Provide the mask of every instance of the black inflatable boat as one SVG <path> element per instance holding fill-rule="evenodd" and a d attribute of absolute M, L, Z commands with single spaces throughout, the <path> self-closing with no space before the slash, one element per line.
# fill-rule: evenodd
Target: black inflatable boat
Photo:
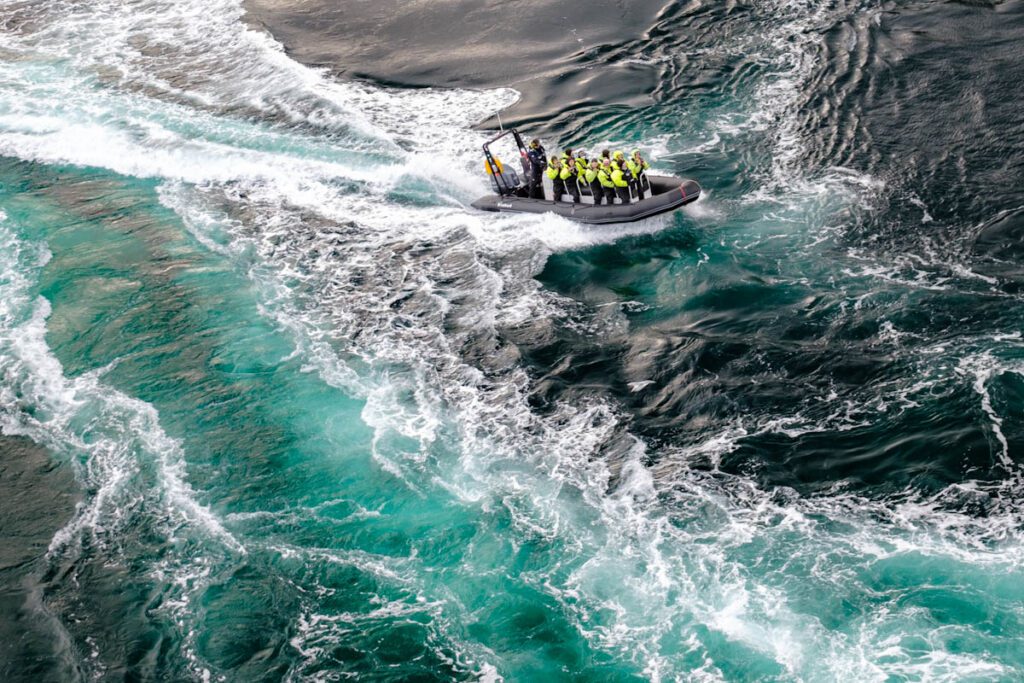
<path fill-rule="evenodd" d="M 582 187 L 582 202 L 562 201 L 529 198 L 525 184 L 514 170 L 504 166 L 495 158 L 490 149 L 492 144 L 508 135 L 512 135 L 519 152 L 525 178 L 530 173 L 530 164 L 525 145 L 517 129 L 508 129 L 483 145 L 486 169 L 491 178 L 496 194 L 483 196 L 471 205 L 478 210 L 523 213 L 554 213 L 583 223 L 598 224 L 632 222 L 675 210 L 699 198 L 701 189 L 696 181 L 669 176 L 644 175 L 641 179 L 647 195 L 645 199 L 625 204 L 594 204 L 587 187 Z"/>

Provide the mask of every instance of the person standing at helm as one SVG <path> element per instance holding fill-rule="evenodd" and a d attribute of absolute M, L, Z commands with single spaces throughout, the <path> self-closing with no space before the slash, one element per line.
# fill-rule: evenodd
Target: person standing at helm
<path fill-rule="evenodd" d="M 616 187 L 612 179 L 612 174 L 617 170 L 612 168 L 610 158 L 604 156 L 597 177 L 600 184 L 604 199 L 607 204 L 613 204 L 616 196 Z"/>
<path fill-rule="evenodd" d="M 559 202 L 565 192 L 565 183 L 561 176 L 563 168 L 561 161 L 558 156 L 551 156 L 547 168 L 546 173 L 549 179 L 551 179 L 553 188 L 553 201 Z"/>
<path fill-rule="evenodd" d="M 530 172 L 528 180 L 529 192 L 529 197 L 535 199 L 544 199 L 544 193 L 542 180 L 546 165 L 547 165 L 545 149 L 541 144 L 539 139 L 534 139 L 530 142 L 527 154 L 530 164 Z"/>
<path fill-rule="evenodd" d="M 626 165 L 632 176 L 631 186 L 636 190 L 637 196 L 640 200 L 645 199 L 645 194 L 644 187 L 646 179 L 646 171 L 650 168 L 650 164 L 642 157 L 639 150 L 633 150 L 631 157 L 627 160 Z"/>
<path fill-rule="evenodd" d="M 573 159 L 570 154 L 567 159 L 562 161 L 559 177 L 564 184 L 565 192 L 573 197 L 573 203 L 581 203 L 580 192 L 577 182 L 577 171 Z"/>
<path fill-rule="evenodd" d="M 585 171 L 582 176 L 582 181 L 584 181 L 589 185 L 595 206 L 602 204 L 603 194 L 602 185 L 598 178 L 601 167 L 600 162 L 596 158 L 590 161 L 590 166 Z"/>

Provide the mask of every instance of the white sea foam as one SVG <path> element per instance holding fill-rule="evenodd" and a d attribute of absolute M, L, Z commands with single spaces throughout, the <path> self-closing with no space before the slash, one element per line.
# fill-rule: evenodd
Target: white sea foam
<path fill-rule="evenodd" d="M 107 367 L 69 378 L 46 342 L 46 322 L 50 314 L 49 301 L 33 294 L 39 272 L 50 256 L 44 246 L 19 239 L 5 221 L 0 222 L 0 433 L 26 437 L 71 460 L 88 495 L 67 524 L 56 532 L 49 545 L 48 556 L 54 562 L 74 560 L 85 543 L 112 553 L 112 558 L 131 544 L 132 530 L 139 528 L 140 516 L 145 516 L 152 532 L 173 541 L 183 527 L 200 528 L 205 536 L 214 539 L 230 554 L 245 554 L 245 548 L 198 499 L 186 477 L 181 445 L 162 430 L 156 410 L 149 404 L 124 394 L 101 382 Z M 94 660 L 87 668 L 100 672 L 104 664 Z"/>
<path fill-rule="evenodd" d="M 989 420 L 992 433 L 999 446 L 997 456 L 1008 472 L 1016 474 L 1018 479 L 1024 474 L 1014 462 L 1010 455 L 1010 445 L 1003 431 L 1003 419 L 994 408 L 987 384 L 994 378 L 1005 373 L 1013 373 L 1024 377 L 1024 364 L 1018 363 L 1007 364 L 998 361 L 990 351 L 961 358 L 956 368 L 957 374 L 972 378 L 972 387 L 980 397 L 982 410 Z"/>

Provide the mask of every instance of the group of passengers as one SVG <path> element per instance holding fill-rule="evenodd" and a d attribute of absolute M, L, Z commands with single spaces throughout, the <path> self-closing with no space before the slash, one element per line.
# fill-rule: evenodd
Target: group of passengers
<path fill-rule="evenodd" d="M 528 153 L 531 165 L 529 181 L 529 197 L 544 200 L 542 173 L 552 181 L 554 201 L 561 201 L 563 195 L 571 195 L 573 203 L 581 203 L 581 195 L 589 191 L 596 204 L 614 204 L 616 196 L 623 204 L 630 204 L 634 195 L 639 201 L 645 198 L 645 187 L 650 188 L 645 172 L 651 167 L 638 150 L 634 150 L 628 159 L 621 151 L 602 150 L 600 157 L 589 159 L 585 151 L 579 150 L 574 154 L 572 148 L 565 148 L 561 156 L 545 157 L 545 151 L 537 138 L 530 142 Z"/>

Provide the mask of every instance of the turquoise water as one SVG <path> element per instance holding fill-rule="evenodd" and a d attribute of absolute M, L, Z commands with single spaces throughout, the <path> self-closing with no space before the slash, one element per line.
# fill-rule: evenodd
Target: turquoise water
<path fill-rule="evenodd" d="M 0 431 L 31 439 L 74 470 L 83 500 L 27 574 L 30 596 L 18 616 L 50 649 L 3 664 L 9 680 L 1015 680 L 1024 669 L 1020 481 L 1021 318 L 1012 276 L 987 272 L 945 241 L 923 255 L 856 235 L 880 224 L 904 190 L 871 169 L 807 164 L 799 116 L 826 24 L 883 14 L 876 6 L 753 5 L 750 22 L 716 36 L 709 61 L 747 54 L 757 61 L 684 108 L 669 99 L 624 120 L 614 109 L 576 133 L 591 140 L 646 145 L 664 169 L 701 178 L 707 197 L 684 213 L 635 226 L 589 229 L 552 217 L 487 216 L 465 208 L 484 188 L 475 149 L 486 136 L 471 126 L 516 99 L 513 91 L 402 90 L 338 81 L 293 62 L 264 34 L 245 28 L 236 4 L 140 2 L 7 4 L 0 51 Z M 917 231 L 934 219 L 921 199 L 901 203 Z M 446 178 L 425 171 L 438 162 L 459 171 Z"/>

